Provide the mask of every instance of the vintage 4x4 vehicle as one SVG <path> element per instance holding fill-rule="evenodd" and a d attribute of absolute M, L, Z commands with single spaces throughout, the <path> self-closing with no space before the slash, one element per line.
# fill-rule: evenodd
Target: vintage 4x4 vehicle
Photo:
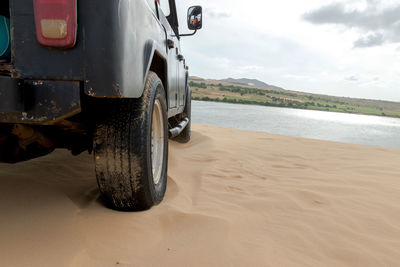
<path fill-rule="evenodd" d="M 0 162 L 14 163 L 45 155 L 57 148 L 67 148 L 75 155 L 88 150 L 94 154 L 96 176 L 101 194 L 108 206 L 118 210 L 145 210 L 161 202 L 165 194 L 167 179 L 168 137 L 184 143 L 190 140 L 191 93 L 187 83 L 188 71 L 180 46 L 180 36 L 193 35 L 202 25 L 202 10 L 199 5 L 188 9 L 188 25 L 193 34 L 179 35 L 175 0 L 102 0 L 1 0 L 0 5 L 0 120 Z"/>

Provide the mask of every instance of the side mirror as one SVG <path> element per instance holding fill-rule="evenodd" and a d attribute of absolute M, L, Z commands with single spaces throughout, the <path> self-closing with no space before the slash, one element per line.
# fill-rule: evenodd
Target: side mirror
<path fill-rule="evenodd" d="M 188 27 L 190 30 L 194 30 L 196 31 L 202 28 L 202 7 L 200 6 L 193 6 L 188 9 Z"/>

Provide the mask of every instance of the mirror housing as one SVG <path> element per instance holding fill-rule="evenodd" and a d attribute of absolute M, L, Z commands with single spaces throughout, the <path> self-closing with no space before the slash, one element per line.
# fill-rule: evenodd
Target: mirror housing
<path fill-rule="evenodd" d="M 194 30 L 196 31 L 202 28 L 202 7 L 200 6 L 193 6 L 188 9 L 188 27 L 190 30 Z"/>

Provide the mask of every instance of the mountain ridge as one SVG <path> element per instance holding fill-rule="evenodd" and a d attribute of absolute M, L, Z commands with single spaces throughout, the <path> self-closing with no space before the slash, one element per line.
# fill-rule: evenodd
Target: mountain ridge
<path fill-rule="evenodd" d="M 284 90 L 286 89 L 277 86 L 268 84 L 262 81 L 256 79 L 242 78 L 237 79 L 233 78 L 226 78 L 228 79 L 224 79 L 218 80 L 224 82 L 225 82 L 242 85 L 252 86 L 270 89 L 275 89 Z"/>

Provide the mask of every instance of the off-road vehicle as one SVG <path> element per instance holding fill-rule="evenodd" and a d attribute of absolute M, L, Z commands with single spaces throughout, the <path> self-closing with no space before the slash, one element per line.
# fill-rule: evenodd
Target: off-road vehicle
<path fill-rule="evenodd" d="M 180 37 L 194 34 L 202 26 L 202 10 L 199 5 L 188 9 L 188 26 L 194 33 L 179 35 L 175 0 L 1 0 L 0 8 L 0 162 L 15 163 L 45 155 L 57 148 L 71 149 L 73 156 L 85 151 L 93 152 L 98 185 L 103 198 L 109 207 L 119 210 L 145 210 L 163 200 L 167 182 L 168 138 L 173 138 L 177 141 L 186 142 L 190 139 L 191 93 L 187 84 L 188 70 L 180 46 Z"/>

